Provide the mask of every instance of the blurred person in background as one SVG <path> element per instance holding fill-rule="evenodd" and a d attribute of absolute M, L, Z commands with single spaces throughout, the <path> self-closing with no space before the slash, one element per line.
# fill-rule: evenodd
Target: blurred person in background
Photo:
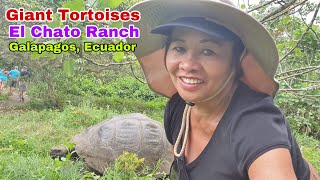
<path fill-rule="evenodd" d="M 19 100 L 23 102 L 25 97 L 28 86 L 29 86 L 31 74 L 28 70 L 27 66 L 23 66 L 21 69 L 19 80 Z"/>
<path fill-rule="evenodd" d="M 0 91 L 1 91 L 5 88 L 6 82 L 7 84 L 8 78 L 9 68 L 7 67 L 3 68 L 5 69 L 0 70 Z"/>
<path fill-rule="evenodd" d="M 15 66 L 14 69 L 10 70 L 8 74 L 9 78 L 9 79 L 8 83 L 10 88 L 9 91 L 8 95 L 11 96 L 13 95 L 13 93 L 15 90 L 17 86 L 19 81 L 19 77 L 21 73 L 20 72 L 18 69 L 18 66 Z"/>

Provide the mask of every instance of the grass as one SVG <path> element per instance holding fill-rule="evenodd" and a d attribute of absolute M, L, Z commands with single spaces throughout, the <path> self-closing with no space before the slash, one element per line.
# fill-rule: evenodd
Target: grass
<path fill-rule="evenodd" d="M 83 103 L 81 107 L 69 106 L 65 107 L 63 111 L 55 110 L 43 110 L 37 111 L 31 110 L 24 112 L 5 114 L 1 114 L 0 125 L 0 179 L 84 179 L 86 178 L 93 179 L 98 177 L 89 172 L 85 173 L 83 162 L 74 163 L 70 161 L 66 161 L 61 164 L 61 161 L 54 161 L 49 154 L 49 149 L 54 146 L 63 145 L 68 145 L 72 137 L 84 129 L 101 121 L 116 115 L 124 114 L 128 114 L 132 112 L 142 112 L 135 109 L 128 110 L 127 106 L 123 106 L 120 110 L 120 105 L 114 106 L 118 109 L 111 109 L 109 105 L 104 108 L 95 108 L 93 104 L 87 103 Z M 153 117 L 160 119 L 163 113 L 159 108 L 157 114 L 153 111 Z M 108 177 L 111 177 L 114 169 L 110 168 Z M 149 174 L 142 179 L 152 179 Z M 142 111 L 147 110 L 139 105 Z M 146 103 L 145 108 L 151 105 Z M 99 178 L 106 178 L 107 176 Z M 139 177 L 136 175 L 133 177 Z M 133 105 L 129 103 L 128 105 Z"/>
<path fill-rule="evenodd" d="M 101 98 L 83 102 L 80 107 L 69 105 L 62 110 L 50 110 L 46 109 L 37 111 L 33 110 L 18 113 L 2 114 L 0 121 L 0 179 L 97 179 L 116 179 L 120 177 L 127 177 L 128 174 L 121 175 L 120 171 L 113 167 L 107 169 L 107 173 L 102 177 L 97 176 L 92 173 L 86 171 L 82 162 L 62 161 L 56 161 L 51 158 L 49 154 L 49 149 L 54 146 L 61 145 L 68 145 L 72 137 L 87 127 L 97 123 L 112 116 L 122 114 L 127 114 L 133 112 L 141 112 L 158 121 L 162 121 L 164 102 L 143 102 L 136 100 L 127 100 L 116 98 Z M 303 155 L 308 161 L 312 163 L 316 170 L 320 173 L 320 150 L 315 148 L 320 144 L 320 141 L 307 136 L 299 134 L 295 134 L 297 140 L 301 148 Z M 132 172 L 129 177 L 137 179 L 152 179 L 151 175 L 147 173 L 142 174 L 135 174 Z"/>
<path fill-rule="evenodd" d="M 48 156 L 43 156 L 39 154 L 31 154 L 27 155 L 25 154 L 21 154 L 15 150 L 10 153 L 6 153 L 0 157 L 0 176 L 4 179 L 43 179 L 47 180 L 52 179 L 52 180 L 61 179 L 72 179 L 76 180 L 81 179 L 82 176 L 80 172 L 83 167 L 82 162 L 78 162 L 66 161 L 62 164 L 59 163 L 59 161 L 55 161 Z"/>
<path fill-rule="evenodd" d="M 45 111 L 39 112 L 31 111 L 23 114 L 9 114 L 2 116 L 1 120 L 0 137 L 0 177 L 4 179 L 80 179 L 80 174 L 81 166 L 78 164 L 71 166 L 71 161 L 63 166 L 59 166 L 49 155 L 49 148 L 56 145 L 56 143 L 63 144 L 67 142 L 71 135 L 70 133 L 75 133 L 77 129 L 65 128 L 60 120 L 64 114 L 61 113 Z"/>
<path fill-rule="evenodd" d="M 313 165 L 313 166 L 317 171 L 320 175 L 320 141 L 302 134 L 295 133 L 295 137 L 300 147 L 301 153 L 302 151 L 303 156 L 307 161 Z"/>
<path fill-rule="evenodd" d="M 3 94 L 3 92 L 0 92 L 0 101 L 5 101 L 9 100 L 9 96 L 7 94 Z"/>

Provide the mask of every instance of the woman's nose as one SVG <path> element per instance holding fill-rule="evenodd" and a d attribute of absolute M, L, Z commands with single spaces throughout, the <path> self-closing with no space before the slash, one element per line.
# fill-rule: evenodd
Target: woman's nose
<path fill-rule="evenodd" d="M 182 59 L 179 64 L 179 68 L 185 71 L 191 71 L 189 72 L 199 69 L 199 63 L 196 59 L 198 58 L 193 54 L 190 53 L 183 58 Z"/>

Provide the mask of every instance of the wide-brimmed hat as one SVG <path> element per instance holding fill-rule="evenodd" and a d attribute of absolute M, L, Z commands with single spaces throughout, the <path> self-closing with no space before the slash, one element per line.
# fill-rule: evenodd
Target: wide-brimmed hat
<path fill-rule="evenodd" d="M 164 45 L 166 37 L 162 35 L 151 33 L 151 30 L 162 25 L 169 24 L 182 17 L 202 17 L 217 24 L 225 27 L 231 31 L 239 37 L 247 50 L 241 61 L 241 66 L 243 73 L 241 80 L 251 88 L 256 91 L 265 93 L 274 96 L 278 89 L 278 84 L 274 78 L 279 61 L 278 52 L 274 40 L 265 28 L 254 18 L 245 12 L 237 8 L 228 0 L 162 0 L 149 0 L 137 4 L 131 7 L 129 11 L 139 11 L 141 16 L 141 20 L 137 22 L 124 22 L 124 26 L 127 27 L 131 24 L 140 29 L 140 38 L 131 38 L 127 39 L 127 43 L 136 43 L 137 47 L 134 53 L 138 59 L 150 88 L 154 91 L 164 96 L 171 97 L 177 91 L 172 83 L 163 61 L 165 53 Z"/>

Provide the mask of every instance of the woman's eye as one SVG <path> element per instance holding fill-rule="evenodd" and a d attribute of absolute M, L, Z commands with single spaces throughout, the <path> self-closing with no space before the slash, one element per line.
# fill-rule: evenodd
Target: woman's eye
<path fill-rule="evenodd" d="M 209 56 L 214 54 L 214 51 L 213 51 L 209 49 L 205 49 L 202 51 L 202 55 L 203 54 L 207 56 Z"/>
<path fill-rule="evenodd" d="M 186 50 L 182 47 L 174 47 L 173 50 L 180 53 L 184 52 Z"/>

